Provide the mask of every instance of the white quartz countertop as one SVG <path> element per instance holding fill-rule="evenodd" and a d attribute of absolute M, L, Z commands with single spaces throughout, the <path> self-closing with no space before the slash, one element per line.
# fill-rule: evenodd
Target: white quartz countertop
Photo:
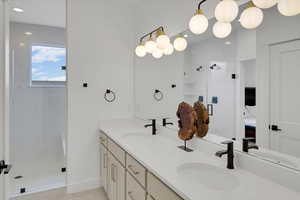
<path fill-rule="evenodd" d="M 145 130 L 144 125 L 148 122 L 135 119 L 120 119 L 118 120 L 101 121 L 98 128 L 103 131 L 126 151 L 142 164 L 151 172 L 159 178 L 185 200 L 198 200 L 202 199 L 217 200 L 268 200 L 266 199 L 279 200 L 285 199 L 294 200 L 300 200 L 300 194 L 290 189 L 237 167 L 233 170 L 226 169 L 226 155 L 221 159 L 203 152 L 196 148 L 193 152 L 188 153 L 176 148 L 183 143 L 177 137 L 176 131 L 170 130 L 162 127 L 158 132 L 156 136 L 151 136 L 151 127 Z M 180 169 L 185 165 L 192 164 L 212 165 L 221 170 L 217 171 L 224 174 L 219 174 L 220 182 L 216 181 L 210 177 L 204 174 L 199 176 L 199 180 L 194 178 L 189 179 L 190 175 L 184 176 L 180 173 Z"/>

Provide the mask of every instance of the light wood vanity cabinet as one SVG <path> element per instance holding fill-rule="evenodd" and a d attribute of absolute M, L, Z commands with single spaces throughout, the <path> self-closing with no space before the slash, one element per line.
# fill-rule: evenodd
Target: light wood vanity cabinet
<path fill-rule="evenodd" d="M 125 200 L 125 172 L 126 174 L 125 169 L 117 159 L 111 154 L 109 154 L 108 157 L 108 178 L 109 176 L 108 183 L 108 189 L 107 194 L 109 198 L 109 200 Z"/>
<path fill-rule="evenodd" d="M 105 191 L 106 191 L 109 200 L 184 200 L 163 183 L 155 176 L 151 173 L 141 164 L 137 161 L 130 155 L 123 150 L 120 146 L 103 133 L 100 137 L 100 141 L 101 151 L 100 155 L 101 157 L 101 177 L 103 181 Z"/>
<path fill-rule="evenodd" d="M 131 174 L 127 171 L 126 182 L 126 200 L 145 200 L 146 194 L 146 193 L 143 187 L 135 180 Z"/>
<path fill-rule="evenodd" d="M 108 183 L 107 184 L 108 176 L 108 151 L 105 146 L 101 143 L 100 148 L 100 158 L 101 162 L 100 163 L 100 172 L 101 178 L 105 191 L 107 191 L 108 187 L 107 189 Z"/>

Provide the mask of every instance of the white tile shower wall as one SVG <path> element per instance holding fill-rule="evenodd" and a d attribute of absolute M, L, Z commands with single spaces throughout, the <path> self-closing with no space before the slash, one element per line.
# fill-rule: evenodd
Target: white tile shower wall
<path fill-rule="evenodd" d="M 189 74 L 193 74 L 196 84 L 196 88 L 199 88 L 199 95 L 203 95 L 205 100 L 207 94 L 208 96 L 208 102 L 211 102 L 213 96 L 218 96 L 218 103 L 214 105 L 214 116 L 211 117 L 211 132 L 218 135 L 228 138 L 235 137 L 235 103 L 235 81 L 230 76 L 235 72 L 236 64 L 236 37 L 234 33 L 228 39 L 233 43 L 230 45 L 226 45 L 224 41 L 212 38 L 195 43 L 191 45 L 189 51 L 186 51 L 186 59 L 188 59 L 185 66 L 185 69 L 191 69 Z M 212 70 L 208 68 L 213 64 L 217 64 L 221 68 L 217 70 Z M 199 71 L 195 71 L 198 66 L 204 67 Z"/>
<path fill-rule="evenodd" d="M 88 2 L 80 0 L 67 0 L 67 13 L 68 59 L 68 140 L 67 155 L 68 171 L 68 175 L 67 179 L 69 192 L 75 192 L 91 188 L 97 187 L 101 184 L 99 171 L 100 165 L 98 139 L 98 121 L 102 119 L 129 117 L 133 117 L 133 61 L 135 41 L 134 22 L 133 9 L 124 1 L 111 0 L 109 1 L 89 0 Z M 106 89 L 111 89 L 117 94 L 116 101 L 112 103 L 107 103 L 103 97 Z M 81 87 L 84 82 L 89 83 L 87 88 Z"/>
<path fill-rule="evenodd" d="M 31 69 L 31 47 L 33 44 L 54 45 L 65 46 L 65 29 L 38 25 L 33 25 L 13 22 L 10 24 L 11 64 L 11 123 L 10 146 L 10 152 L 11 162 L 15 164 L 11 174 L 12 177 L 21 175 L 24 178 L 19 180 L 25 185 L 18 185 L 18 181 L 13 181 L 11 185 L 11 191 L 15 192 L 21 187 L 25 187 L 30 190 L 28 187 L 40 187 L 42 183 L 46 185 L 57 184 L 52 181 L 53 177 L 57 177 L 61 176 L 61 168 L 65 166 L 62 144 L 62 138 L 65 134 L 66 128 L 66 88 L 62 87 L 30 87 Z M 29 30 L 34 35 L 28 36 L 23 34 Z M 64 178 L 62 177 L 55 180 L 64 183 Z M 20 45 L 22 42 L 24 46 Z"/>

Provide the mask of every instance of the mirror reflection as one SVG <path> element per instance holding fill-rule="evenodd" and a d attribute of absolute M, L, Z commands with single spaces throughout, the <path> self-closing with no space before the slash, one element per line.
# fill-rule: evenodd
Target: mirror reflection
<path fill-rule="evenodd" d="M 232 31 L 230 35 L 222 39 L 215 37 L 213 29 L 216 19 L 210 19 L 208 29 L 204 34 L 196 35 L 189 30 L 183 30 L 180 34 L 184 36 L 188 42 L 188 48 L 183 52 L 175 52 L 170 56 L 165 56 L 159 60 L 151 57 L 136 58 L 135 80 L 136 110 L 136 116 L 144 119 L 169 117 L 174 124 L 167 126 L 178 131 L 176 112 L 179 104 L 185 102 L 191 105 L 198 101 L 204 104 L 209 115 L 209 129 L 205 139 L 218 143 L 227 139 L 235 141 L 237 150 L 243 151 L 243 143 L 249 145 L 248 153 L 262 159 L 300 170 L 300 119 L 297 112 L 300 108 L 300 96 L 297 90 L 300 80 L 298 76 L 300 72 L 300 15 L 286 17 L 278 11 L 277 6 L 269 9 L 263 10 L 263 22 L 255 29 L 246 29 L 238 22 L 232 22 Z M 156 88 L 164 93 L 164 99 L 160 102 L 155 101 L 151 96 Z M 247 5 L 242 5 L 240 10 L 244 10 Z"/>

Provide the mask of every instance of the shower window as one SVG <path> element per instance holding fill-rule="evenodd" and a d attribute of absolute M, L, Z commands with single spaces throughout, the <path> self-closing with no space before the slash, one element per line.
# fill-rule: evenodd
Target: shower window
<path fill-rule="evenodd" d="M 31 86 L 39 86 L 64 85 L 66 78 L 66 49 L 63 47 L 52 46 L 38 45 L 33 45 L 31 49 Z"/>

